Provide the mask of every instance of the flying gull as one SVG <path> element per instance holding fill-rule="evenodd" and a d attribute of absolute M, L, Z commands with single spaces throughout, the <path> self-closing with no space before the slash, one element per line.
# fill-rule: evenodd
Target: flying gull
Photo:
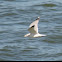
<path fill-rule="evenodd" d="M 47 36 L 43 34 L 39 34 L 38 31 L 38 24 L 40 17 L 38 17 L 35 21 L 31 23 L 28 29 L 29 32 L 31 32 L 23 36 L 26 37 L 38 37 Z"/>

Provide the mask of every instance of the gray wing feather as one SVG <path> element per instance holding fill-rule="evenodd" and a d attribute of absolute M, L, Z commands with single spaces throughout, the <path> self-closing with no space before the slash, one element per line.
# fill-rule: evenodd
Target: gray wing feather
<path fill-rule="evenodd" d="M 38 17 L 35 21 L 31 23 L 28 30 L 29 32 L 34 34 L 38 33 L 38 24 L 40 17 Z M 34 26 L 34 27 L 31 26 L 35 25 Z"/>

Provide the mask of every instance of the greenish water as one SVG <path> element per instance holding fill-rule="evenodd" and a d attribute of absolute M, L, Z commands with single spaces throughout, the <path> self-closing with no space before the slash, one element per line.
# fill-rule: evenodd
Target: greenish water
<path fill-rule="evenodd" d="M 62 61 L 62 0 L 0 0 L 0 61 Z M 39 33 L 48 35 L 46 37 L 32 38 L 26 38 L 23 36 L 29 32 L 27 30 L 31 22 L 32 22 L 39 16 L 40 16 L 39 27 Z"/>

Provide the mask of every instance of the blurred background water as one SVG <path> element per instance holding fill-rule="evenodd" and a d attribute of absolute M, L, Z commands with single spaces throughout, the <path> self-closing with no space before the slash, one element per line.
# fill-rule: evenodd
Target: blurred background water
<path fill-rule="evenodd" d="M 62 61 L 62 0 L 0 0 L 0 61 Z M 46 37 L 34 38 L 26 38 L 23 36 L 29 32 L 27 30 L 31 22 L 32 22 L 39 16 L 40 16 L 39 27 L 39 33 L 48 35 Z"/>

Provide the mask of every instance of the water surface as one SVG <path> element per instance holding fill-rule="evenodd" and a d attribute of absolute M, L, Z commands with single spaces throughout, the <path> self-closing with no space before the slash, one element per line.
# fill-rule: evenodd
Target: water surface
<path fill-rule="evenodd" d="M 0 0 L 0 61 L 62 61 L 62 0 Z M 39 16 L 40 16 L 39 27 L 39 33 L 48 35 L 46 37 L 32 38 L 27 38 L 29 37 L 25 38 L 24 35 L 30 32 L 27 31 L 27 30 L 31 22 L 32 22 Z"/>

